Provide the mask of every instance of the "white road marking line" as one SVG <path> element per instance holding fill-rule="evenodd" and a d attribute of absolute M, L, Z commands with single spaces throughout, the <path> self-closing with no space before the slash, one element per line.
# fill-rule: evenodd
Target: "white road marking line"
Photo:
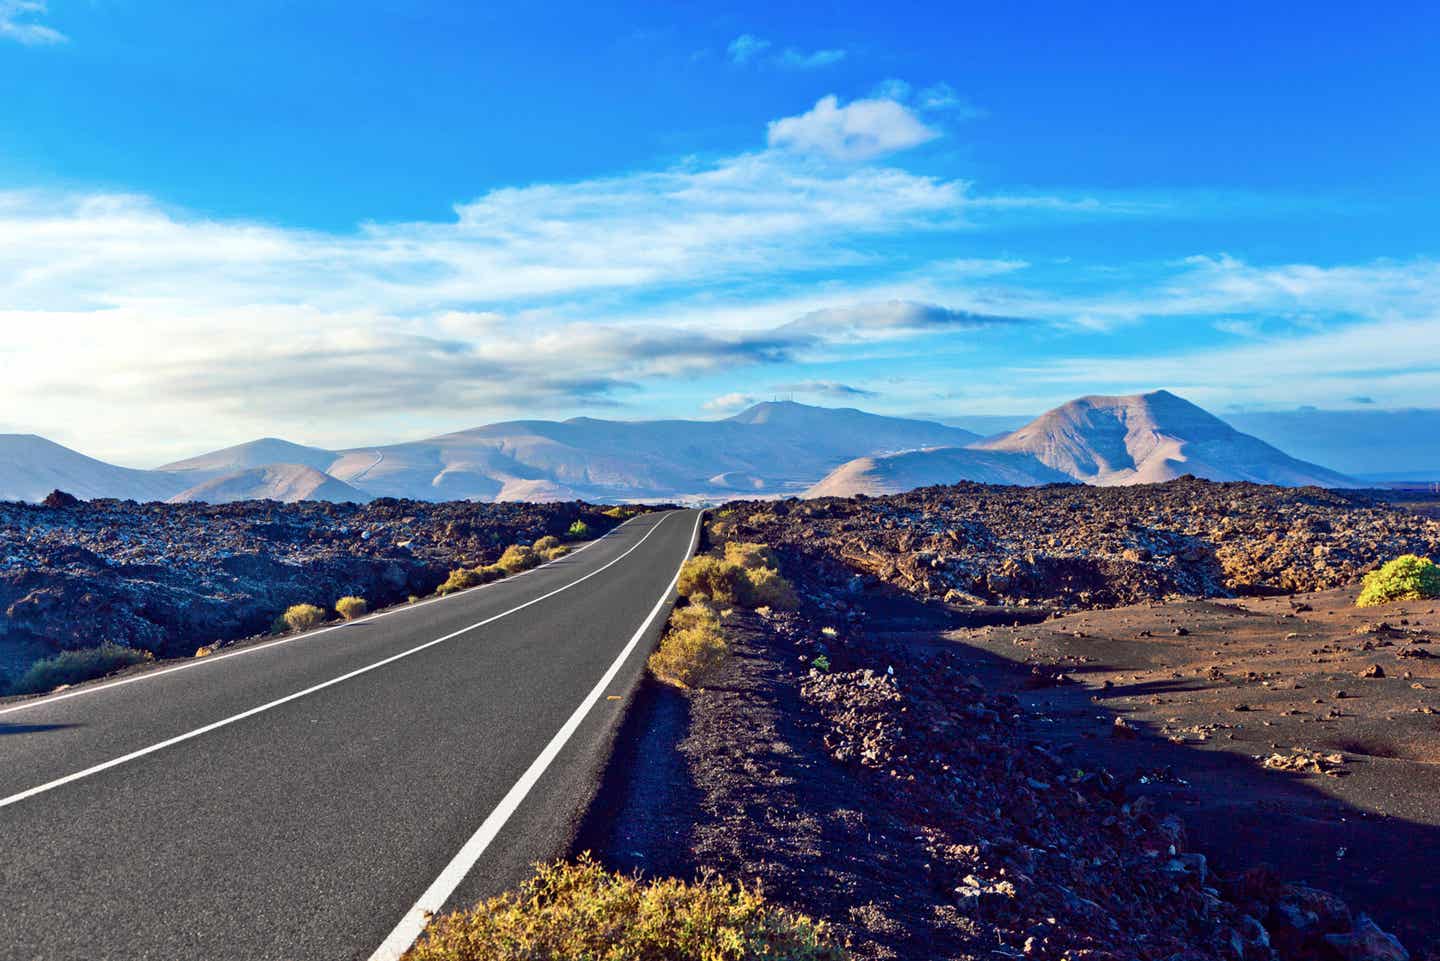
<path fill-rule="evenodd" d="M 564 724 L 471 837 L 370 957 L 368 961 L 397 961 L 414 943 L 426 926 L 430 915 L 437 913 L 472 869 L 599 700 L 669 599 L 679 579 L 680 569 L 696 547 L 703 511 L 697 514 L 690 547 L 675 574 L 646 619 L 604 674 Z"/>
<path fill-rule="evenodd" d="M 513 576 L 448 595 L 429 598 L 414 604 L 397 605 L 356 620 L 253 645 L 174 666 L 140 673 L 110 682 L 86 686 L 59 694 L 39 697 L 0 709 L 0 716 L 77 697 L 109 690 L 141 681 L 150 680 L 180 671 L 215 664 L 231 658 L 251 654 L 366 623 L 399 613 L 415 610 L 478 591 L 512 582 L 520 577 L 577 555 L 619 531 L 632 521 L 646 515 L 636 515 L 592 541 L 564 556 Z"/>
<path fill-rule="evenodd" d="M 351 679 L 479 628 L 559 594 L 603 572 L 627 557 L 641 546 L 665 522 L 663 517 L 633 546 L 613 560 L 574 581 L 524 603 L 444 636 L 307 688 L 116 758 L 98 764 L 4 798 L 0 798 L 0 809 L 5 807 L 192 739 Z"/>

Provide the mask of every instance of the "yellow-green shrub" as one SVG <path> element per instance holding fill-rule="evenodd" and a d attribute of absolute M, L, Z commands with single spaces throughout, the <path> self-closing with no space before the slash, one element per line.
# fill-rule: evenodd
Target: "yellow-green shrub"
<path fill-rule="evenodd" d="M 446 581 L 438 587 L 436 593 L 443 596 L 479 585 L 482 581 L 476 571 L 469 568 L 459 568 L 452 571 Z"/>
<path fill-rule="evenodd" d="M 555 560 L 568 554 L 574 549 L 568 545 L 561 544 L 546 551 L 544 556 L 547 561 Z"/>
<path fill-rule="evenodd" d="M 693 884 L 673 878 L 644 882 L 634 877 L 607 871 L 586 854 L 576 862 L 544 865 L 517 891 L 486 900 L 473 908 L 436 919 L 406 957 L 407 961 L 753 961 L 844 961 L 846 955 L 825 923 L 768 903 L 759 887 L 747 887 L 707 875 Z"/>
<path fill-rule="evenodd" d="M 475 567 L 472 572 L 476 584 L 487 584 L 507 577 L 507 572 L 497 564 Z"/>
<path fill-rule="evenodd" d="M 1432 560 L 1407 553 L 1390 561 L 1379 569 L 1366 575 L 1363 582 L 1363 588 L 1355 604 L 1362 607 L 1373 606 L 1392 601 L 1440 598 L 1440 568 Z"/>
<path fill-rule="evenodd" d="M 651 671 L 661 681 L 681 687 L 695 687 L 728 656 L 728 647 L 717 614 L 707 606 L 694 604 L 674 610 L 668 628 L 648 662 Z"/>
<path fill-rule="evenodd" d="M 570 526 L 567 531 L 567 535 L 572 539 L 582 539 L 589 536 L 590 530 L 589 526 L 584 520 L 576 519 Z"/>
<path fill-rule="evenodd" d="M 724 546 L 724 560 L 737 564 L 749 570 L 764 568 L 778 569 L 778 560 L 772 550 L 766 545 L 757 543 L 727 542 Z"/>
<path fill-rule="evenodd" d="M 768 567 L 746 571 L 746 584 L 742 593 L 741 604 L 751 608 L 767 607 L 778 610 L 795 610 L 801 605 L 791 583 L 776 571 Z"/>
<path fill-rule="evenodd" d="M 532 545 L 532 549 L 538 553 L 544 554 L 561 545 L 561 539 L 552 535 L 547 535 L 536 540 Z"/>
<path fill-rule="evenodd" d="M 321 608 L 313 604 L 303 603 L 290 606 L 282 616 L 283 623 L 289 630 L 302 631 L 310 629 L 324 622 L 327 613 Z"/>
<path fill-rule="evenodd" d="M 347 621 L 361 617 L 368 613 L 368 604 L 364 598 L 356 596 L 345 596 L 336 601 L 335 610 Z"/>
<path fill-rule="evenodd" d="M 515 574 L 539 565 L 542 561 L 541 556 L 531 547 L 520 545 L 510 545 L 496 563 L 498 567 L 504 570 L 508 574 Z"/>
<path fill-rule="evenodd" d="M 678 583 L 678 593 L 684 597 L 702 593 L 717 602 L 726 603 L 739 603 L 747 581 L 744 569 L 736 564 L 707 555 L 698 555 L 687 561 L 682 567 Z"/>

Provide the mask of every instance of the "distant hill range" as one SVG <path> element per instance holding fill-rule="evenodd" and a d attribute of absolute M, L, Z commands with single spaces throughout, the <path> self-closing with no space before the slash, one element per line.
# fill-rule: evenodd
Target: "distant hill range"
<path fill-rule="evenodd" d="M 699 499 L 757 496 L 881 494 L 964 480 L 1028 485 L 1071 481 L 1103 485 L 1157 482 L 1188 474 L 1219 480 L 1244 480 L 1283 485 L 1362 486 L 1345 475 L 1296 459 L 1166 391 L 1122 397 L 1085 397 L 1058 408 L 1008 434 L 983 440 L 977 433 L 939 423 L 785 402 L 761 403 L 722 421 L 613 421 L 588 418 L 510 421 L 408 443 L 342 450 L 309 447 L 274 438 L 257 440 L 145 471 L 112 466 L 31 435 L 0 435 L 0 499 L 37 501 L 56 487 L 85 498 L 225 502 L 251 499 L 352 501 L 384 496 L 429 500 L 550 500 L 580 498 L 595 501 Z"/>

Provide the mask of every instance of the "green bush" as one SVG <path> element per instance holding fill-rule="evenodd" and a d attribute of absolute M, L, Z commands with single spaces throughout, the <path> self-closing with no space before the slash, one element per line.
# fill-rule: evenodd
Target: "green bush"
<path fill-rule="evenodd" d="M 728 647 L 718 616 L 709 606 L 693 604 L 674 610 L 667 631 L 657 648 L 648 660 L 648 665 L 653 674 L 663 682 L 686 688 L 697 686 L 705 676 L 719 666 L 728 654 Z"/>
<path fill-rule="evenodd" d="M 532 545 L 532 549 L 538 553 L 544 554 L 561 545 L 561 539 L 552 535 L 547 535 L 536 540 Z"/>
<path fill-rule="evenodd" d="M 753 961 L 844 961 L 846 955 L 825 923 L 770 904 L 759 887 L 747 887 L 707 875 L 692 884 L 675 878 L 647 881 L 606 870 L 585 854 L 577 862 L 542 865 L 517 891 L 483 901 L 472 909 L 437 918 L 406 956 L 407 961 Z"/>
<path fill-rule="evenodd" d="M 356 596 L 345 596 L 336 601 L 335 606 L 336 611 L 347 621 L 362 617 L 368 613 L 368 604 L 364 598 Z"/>
<path fill-rule="evenodd" d="M 542 557 L 531 547 L 520 545 L 512 545 L 506 549 L 497 562 L 497 566 L 502 569 L 508 574 L 515 574 L 534 567 L 543 562 Z"/>
<path fill-rule="evenodd" d="M 567 532 L 567 536 L 572 539 L 583 539 L 589 536 L 590 532 L 589 526 L 584 520 L 576 519 L 570 526 Z"/>
<path fill-rule="evenodd" d="M 1366 607 L 1399 600 L 1416 600 L 1440 598 L 1440 568 L 1432 560 L 1407 553 L 1390 561 L 1378 569 L 1365 576 L 1362 590 L 1356 602 L 1357 606 Z"/>
<path fill-rule="evenodd" d="M 98 647 L 63 651 L 56 655 L 36 662 L 14 682 L 10 692 L 19 694 L 47 692 L 61 685 L 68 685 L 103 676 L 128 666 L 154 660 L 150 652 L 108 643 Z"/>
<path fill-rule="evenodd" d="M 321 607 L 306 603 L 293 605 L 286 610 L 281 619 L 287 629 L 295 631 L 302 631 L 310 629 L 324 622 L 327 613 Z"/>

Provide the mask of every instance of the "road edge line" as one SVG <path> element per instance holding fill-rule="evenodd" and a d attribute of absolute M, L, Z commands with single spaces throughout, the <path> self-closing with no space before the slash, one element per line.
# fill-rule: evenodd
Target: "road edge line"
<path fill-rule="evenodd" d="M 604 674 L 541 752 L 381 944 L 369 957 L 369 961 L 398 961 L 416 941 L 433 915 L 439 912 L 579 728 L 621 669 L 666 604 L 670 601 L 684 564 L 695 552 L 704 513 L 703 509 L 697 513 L 689 548 L 671 580 L 645 620 Z"/>

